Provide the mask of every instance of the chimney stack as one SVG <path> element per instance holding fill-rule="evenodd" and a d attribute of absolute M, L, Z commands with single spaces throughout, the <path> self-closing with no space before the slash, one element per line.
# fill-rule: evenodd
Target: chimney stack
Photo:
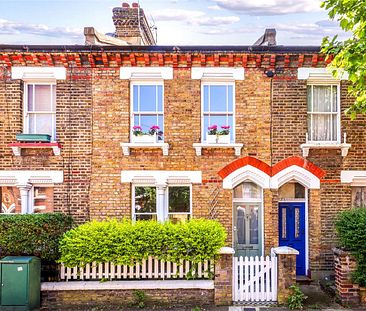
<path fill-rule="evenodd" d="M 113 22 L 116 29 L 115 33 L 115 37 L 124 40 L 132 45 L 156 45 L 154 37 L 143 10 L 140 8 L 138 3 L 132 3 L 131 7 L 128 3 L 122 3 L 122 7 L 117 7 L 113 9 Z"/>
<path fill-rule="evenodd" d="M 252 45 L 254 46 L 276 46 L 276 29 L 265 29 L 265 33 Z"/>

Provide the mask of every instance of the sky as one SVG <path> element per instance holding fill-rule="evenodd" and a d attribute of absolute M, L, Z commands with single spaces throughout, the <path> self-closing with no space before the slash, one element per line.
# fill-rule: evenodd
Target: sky
<path fill-rule="evenodd" d="M 265 28 L 277 28 L 277 45 L 320 45 L 323 37 L 339 34 L 341 38 L 345 36 L 338 27 L 338 23 L 328 19 L 327 12 L 320 8 L 320 0 L 164 0 L 139 0 L 140 5 L 144 10 L 150 24 L 157 27 L 157 44 L 162 45 L 252 45 L 264 32 Z M 104 0 L 0 0 L 0 44 L 54 44 L 63 45 L 84 44 L 83 27 L 91 26 L 101 33 L 113 33 L 115 29 L 112 20 L 112 8 L 121 6 L 123 1 L 131 3 L 138 1 Z"/>

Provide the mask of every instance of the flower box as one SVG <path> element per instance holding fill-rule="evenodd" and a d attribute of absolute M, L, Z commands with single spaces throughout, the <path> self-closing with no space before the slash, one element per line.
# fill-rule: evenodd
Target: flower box
<path fill-rule="evenodd" d="M 226 135 L 218 135 L 217 137 L 218 139 L 217 138 L 217 143 L 222 144 L 230 144 L 230 134 Z"/>
<path fill-rule="evenodd" d="M 137 135 L 132 135 L 132 143 L 156 143 L 158 142 L 156 133 L 152 135 L 148 134 L 146 134 L 135 136 Z"/>
<path fill-rule="evenodd" d="M 16 139 L 17 141 L 26 142 L 50 142 L 51 140 L 51 135 L 45 134 L 27 134 L 19 133 L 21 134 L 16 134 Z"/>
<path fill-rule="evenodd" d="M 217 142 L 217 135 L 214 135 L 206 134 L 206 143 L 212 144 L 216 144 Z"/>

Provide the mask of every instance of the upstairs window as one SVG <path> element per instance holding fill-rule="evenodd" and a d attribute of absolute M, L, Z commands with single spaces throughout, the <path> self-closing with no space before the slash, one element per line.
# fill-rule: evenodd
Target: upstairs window
<path fill-rule="evenodd" d="M 164 125 L 163 98 L 163 84 L 139 83 L 132 83 L 132 119 L 131 134 L 135 128 L 140 126 L 142 133 L 148 133 L 151 129 L 153 127 L 157 128 L 158 137 L 159 141 L 163 141 Z"/>
<path fill-rule="evenodd" d="M 308 101 L 308 140 L 311 142 L 336 143 L 340 143 L 340 113 L 339 90 L 339 84 L 331 85 L 316 85 L 310 84 L 307 89 Z"/>
<path fill-rule="evenodd" d="M 235 82 L 211 82 L 213 83 L 204 82 L 202 85 L 202 126 L 203 124 L 202 133 L 202 141 L 207 143 L 207 135 L 209 132 L 208 128 L 216 125 L 218 131 L 223 130 L 221 127 L 229 127 L 230 135 L 230 142 L 234 143 L 235 139 L 234 130 L 235 126 L 234 117 L 234 106 Z"/>
<path fill-rule="evenodd" d="M 25 95 L 24 132 L 28 134 L 50 134 L 53 140 L 55 140 L 56 132 L 56 85 L 52 83 L 48 84 L 30 83 L 25 83 Z"/>

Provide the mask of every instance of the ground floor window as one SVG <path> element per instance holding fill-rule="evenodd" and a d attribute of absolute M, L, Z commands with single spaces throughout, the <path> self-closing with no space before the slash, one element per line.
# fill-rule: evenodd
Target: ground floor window
<path fill-rule="evenodd" d="M 0 213 L 3 214 L 12 214 L 21 213 L 21 206 L 20 193 L 18 188 L 16 187 L 2 186 L 4 187 L 0 187 L 1 208 Z"/>
<path fill-rule="evenodd" d="M 352 206 L 355 207 L 366 207 L 366 186 L 364 187 L 352 187 Z"/>
<path fill-rule="evenodd" d="M 191 215 L 191 186 L 158 186 L 160 187 L 152 186 L 141 186 L 135 185 L 133 188 L 133 220 L 153 220 L 164 221 L 169 220 L 174 223 L 190 219 Z"/>

